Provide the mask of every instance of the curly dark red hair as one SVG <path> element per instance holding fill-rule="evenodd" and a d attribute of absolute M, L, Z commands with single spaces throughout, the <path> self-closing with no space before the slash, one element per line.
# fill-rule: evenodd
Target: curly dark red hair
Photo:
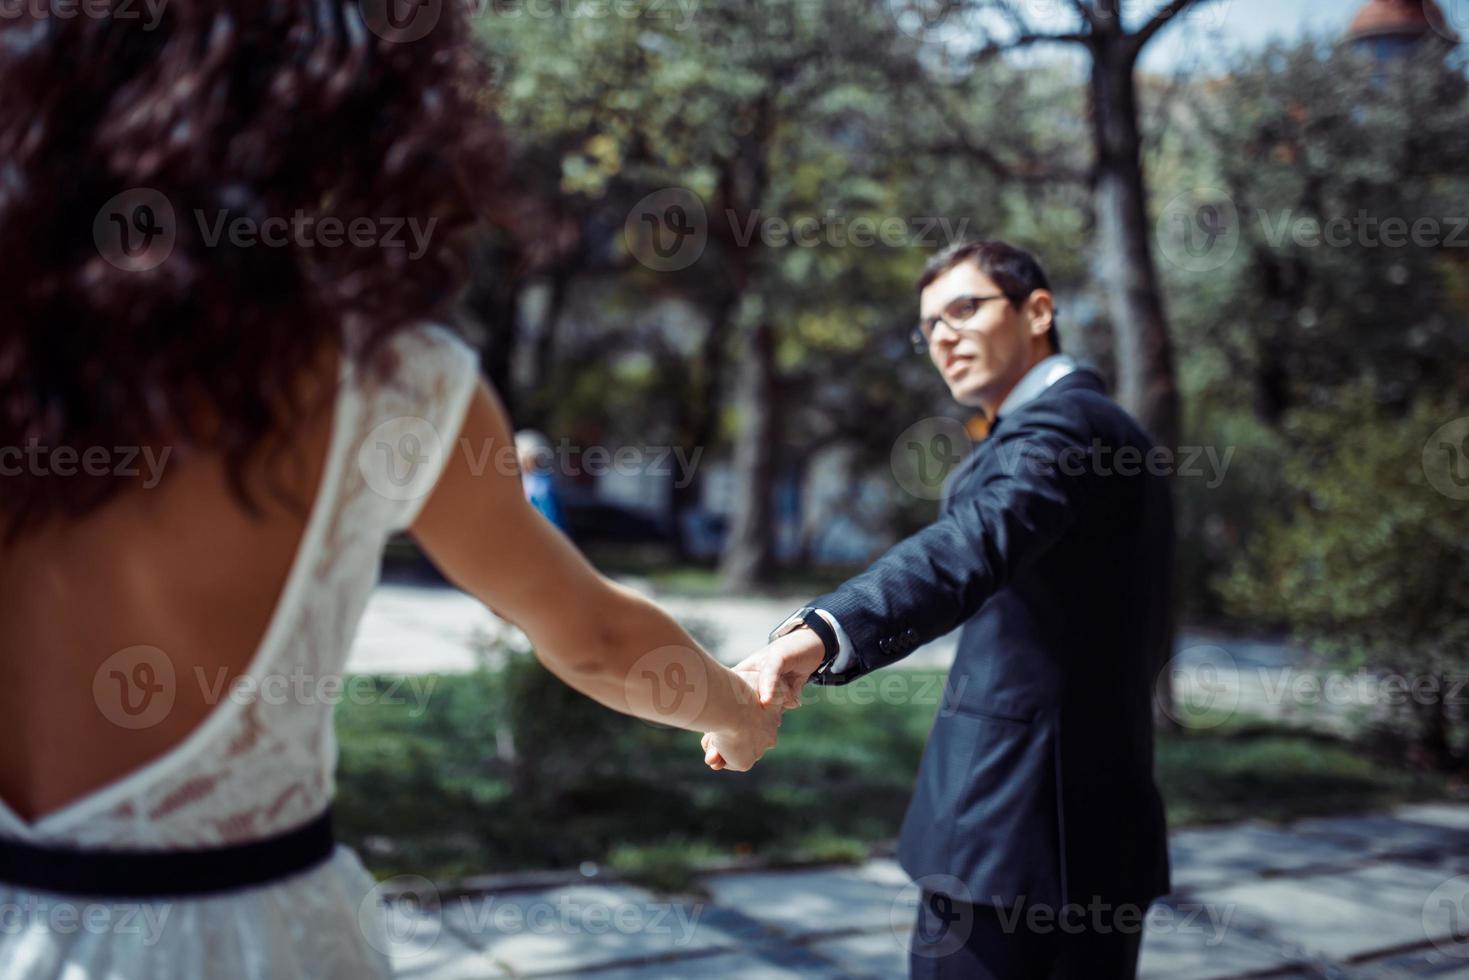
<path fill-rule="evenodd" d="M 108 449 L 168 441 L 176 454 L 205 449 L 223 451 L 236 489 L 246 500 L 242 468 L 261 446 L 288 432 L 302 407 L 291 399 L 293 382 L 331 340 L 365 364 L 394 331 L 445 312 L 461 285 L 463 232 L 503 213 L 503 141 L 489 105 L 488 73 L 471 47 L 466 19 L 455 2 L 431 3 L 432 29 L 405 34 L 380 21 L 382 0 L 164 0 L 156 18 L 139 0 L 91 0 L 63 11 L 39 8 L 0 21 L 0 445 Z M 8 541 L 54 517 L 83 515 L 121 490 L 121 481 L 12 471 L 0 483 Z M 282 229 L 282 221 L 324 230 L 327 218 L 366 232 L 332 247 Z M 236 220 L 275 232 L 272 245 L 220 230 Z M 432 230 L 422 255 L 403 226 Z M 206 432 L 193 421 L 201 404 L 219 425 Z"/>

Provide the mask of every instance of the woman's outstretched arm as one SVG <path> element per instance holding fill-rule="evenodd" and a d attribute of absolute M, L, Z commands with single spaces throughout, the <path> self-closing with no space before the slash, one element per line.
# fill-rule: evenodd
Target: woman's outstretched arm
<path fill-rule="evenodd" d="M 678 623 L 651 601 L 599 574 L 563 535 L 524 499 L 509 421 L 493 390 L 482 380 L 472 397 L 461 432 L 447 447 L 450 459 L 410 530 L 446 577 L 527 633 L 541 662 L 565 683 L 610 708 L 648 720 L 693 731 L 719 733 L 725 762 L 733 769 L 749 769 L 774 742 L 780 719 L 780 706 L 762 707 L 753 689 L 754 682 L 724 667 L 702 649 Z"/>

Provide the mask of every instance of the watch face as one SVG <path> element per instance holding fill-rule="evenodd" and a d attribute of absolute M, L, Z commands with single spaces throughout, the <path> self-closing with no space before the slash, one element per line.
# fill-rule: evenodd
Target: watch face
<path fill-rule="evenodd" d="M 809 609 L 804 607 L 795 612 L 770 633 L 768 640 L 773 641 L 799 627 L 804 625 L 803 618 Z"/>

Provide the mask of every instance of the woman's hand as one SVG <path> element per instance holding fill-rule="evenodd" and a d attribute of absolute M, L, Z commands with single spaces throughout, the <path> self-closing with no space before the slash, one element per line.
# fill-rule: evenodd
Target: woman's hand
<path fill-rule="evenodd" d="M 782 696 L 769 705 L 762 705 L 758 687 L 760 680 L 759 665 L 746 663 L 732 670 L 738 701 L 743 708 L 737 727 L 726 731 L 706 733 L 702 740 L 706 763 L 714 770 L 727 769 L 746 772 L 775 744 L 785 708 L 784 689 L 780 692 Z"/>

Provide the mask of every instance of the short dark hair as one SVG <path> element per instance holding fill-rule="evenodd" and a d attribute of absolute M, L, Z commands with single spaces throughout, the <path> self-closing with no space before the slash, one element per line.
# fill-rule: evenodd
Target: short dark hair
<path fill-rule="evenodd" d="M 935 279 L 964 262 L 971 261 L 992 280 L 1017 309 L 1037 289 L 1050 290 L 1049 280 L 1038 260 L 1029 252 L 999 240 L 961 240 L 950 245 L 930 258 L 918 279 L 917 288 L 920 295 Z M 1060 353 L 1061 347 L 1054 314 L 1047 336 L 1053 350 Z"/>

